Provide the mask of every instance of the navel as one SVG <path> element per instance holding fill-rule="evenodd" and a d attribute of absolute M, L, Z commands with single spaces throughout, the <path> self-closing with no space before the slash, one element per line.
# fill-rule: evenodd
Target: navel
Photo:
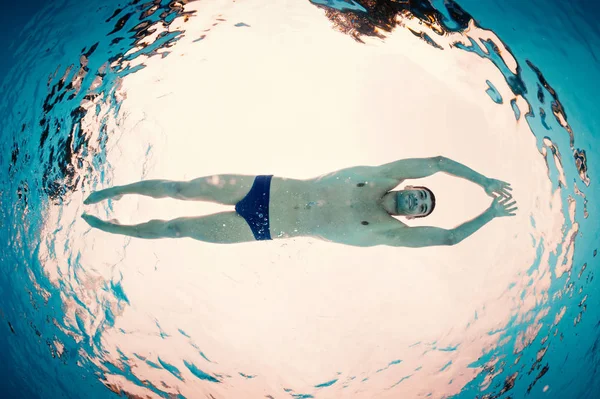
<path fill-rule="evenodd" d="M 361 224 L 364 225 L 369 225 L 369 222 L 367 221 L 362 221 Z"/>
<path fill-rule="evenodd" d="M 357 187 L 361 187 L 365 186 L 366 183 L 361 183 L 363 182 L 359 183 L 358 182 Z"/>

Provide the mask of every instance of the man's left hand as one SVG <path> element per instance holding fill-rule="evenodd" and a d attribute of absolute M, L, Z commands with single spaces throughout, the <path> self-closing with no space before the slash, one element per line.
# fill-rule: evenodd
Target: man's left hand
<path fill-rule="evenodd" d="M 500 180 L 488 178 L 485 184 L 484 189 L 486 193 L 490 196 L 495 197 L 499 196 L 501 197 L 512 198 L 512 188 L 509 183 Z"/>

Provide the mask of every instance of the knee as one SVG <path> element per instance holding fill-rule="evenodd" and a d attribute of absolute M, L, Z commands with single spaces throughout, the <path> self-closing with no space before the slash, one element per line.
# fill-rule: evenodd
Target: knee
<path fill-rule="evenodd" d="M 165 236 L 170 237 L 178 238 L 183 236 L 183 232 L 181 226 L 181 224 L 176 221 L 171 221 L 166 223 L 165 230 Z"/>
<path fill-rule="evenodd" d="M 178 198 L 180 199 L 184 197 L 184 185 L 185 183 L 173 181 L 168 181 L 170 182 L 165 182 L 163 183 L 164 187 L 164 191 L 169 193 L 169 196 L 174 198 Z"/>

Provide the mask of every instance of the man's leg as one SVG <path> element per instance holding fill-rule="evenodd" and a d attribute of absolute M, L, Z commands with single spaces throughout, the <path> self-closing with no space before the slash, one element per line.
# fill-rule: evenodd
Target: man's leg
<path fill-rule="evenodd" d="M 91 226 L 110 233 L 148 239 L 189 237 L 202 241 L 214 243 L 236 243 L 254 241 L 254 235 L 245 220 L 235 212 L 224 212 L 200 217 L 184 217 L 171 220 L 152 220 L 148 222 L 135 225 L 121 225 L 117 223 L 104 221 L 94 216 L 85 214 L 81 217 Z"/>
<path fill-rule="evenodd" d="M 242 199 L 249 192 L 256 176 L 227 174 L 202 177 L 188 181 L 150 180 L 142 181 L 122 186 L 117 186 L 94 192 L 85 200 L 83 204 L 93 204 L 109 198 L 118 197 L 127 194 L 136 194 L 159 198 L 169 197 L 184 200 L 191 200 L 215 202 L 227 205 L 234 205 Z"/>

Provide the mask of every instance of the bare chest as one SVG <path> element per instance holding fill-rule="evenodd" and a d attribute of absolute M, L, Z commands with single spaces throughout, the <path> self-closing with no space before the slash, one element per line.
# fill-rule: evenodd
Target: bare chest
<path fill-rule="evenodd" d="M 333 176 L 308 180 L 274 179 L 272 183 L 269 214 L 270 214 L 271 236 L 277 238 L 300 236 L 312 236 L 327 240 L 356 245 L 371 241 L 370 236 L 397 226 L 399 222 L 388 214 L 382 206 L 381 201 L 384 195 L 398 183 L 389 179 L 368 178 L 357 176 Z"/>

